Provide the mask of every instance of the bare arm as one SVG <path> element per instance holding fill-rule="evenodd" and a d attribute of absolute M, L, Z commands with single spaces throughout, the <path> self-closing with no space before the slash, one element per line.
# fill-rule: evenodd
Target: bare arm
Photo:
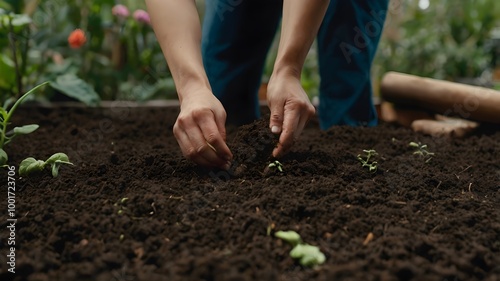
<path fill-rule="evenodd" d="M 329 4 L 330 0 L 310 0 L 306 1 L 284 0 L 282 29 L 279 48 L 268 90 L 268 100 L 271 111 L 270 127 L 274 133 L 281 133 L 278 147 L 273 152 L 273 156 L 278 157 L 290 149 L 294 141 L 300 134 L 309 118 L 314 115 L 315 111 L 300 83 L 300 76 L 306 56 L 316 36 Z"/>
<path fill-rule="evenodd" d="M 227 168 L 232 155 L 225 142 L 225 127 L 226 113 L 220 102 L 213 95 L 203 65 L 201 53 L 201 29 L 195 2 L 191 0 L 145 0 L 151 17 L 153 27 L 174 79 L 176 86 L 181 106 L 181 112 L 174 126 L 174 133 L 184 155 L 200 165 Z"/>

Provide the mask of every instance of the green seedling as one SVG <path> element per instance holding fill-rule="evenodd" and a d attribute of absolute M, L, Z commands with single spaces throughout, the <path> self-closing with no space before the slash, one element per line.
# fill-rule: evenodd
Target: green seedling
<path fill-rule="evenodd" d="M 114 204 L 113 205 L 118 208 L 117 213 L 119 215 L 123 215 L 127 209 L 125 206 L 126 202 L 130 199 L 126 197 L 123 197 Z"/>
<path fill-rule="evenodd" d="M 275 160 L 275 161 L 269 164 L 268 167 L 269 168 L 277 168 L 279 172 L 283 172 L 283 167 L 282 163 L 281 163 L 277 160 Z"/>
<path fill-rule="evenodd" d="M 369 171 L 369 172 L 374 173 L 377 171 L 377 162 L 372 160 L 372 157 L 376 156 L 379 154 L 374 150 L 364 150 L 362 151 L 366 154 L 364 159 L 361 155 L 356 156 L 358 157 L 356 158 L 362 163 L 362 167 L 368 167 Z"/>
<path fill-rule="evenodd" d="M 430 157 L 424 162 L 427 162 L 431 160 L 434 155 L 434 153 L 427 150 L 427 145 L 415 142 L 410 142 L 409 145 L 411 147 L 415 149 L 415 150 L 413 153 L 413 154 L 422 156 L 423 157 Z"/>
<path fill-rule="evenodd" d="M 32 94 L 38 89 L 47 84 L 49 82 L 45 82 L 35 87 L 20 97 L 12 106 L 9 111 L 7 109 L 11 104 L 13 102 L 12 99 L 8 99 L 0 108 L 0 166 L 5 166 L 8 160 L 8 156 L 4 149 L 4 146 L 12 141 L 16 136 L 29 134 L 37 130 L 39 126 L 36 124 L 27 125 L 19 127 L 16 127 L 9 131 L 7 131 L 10 124 L 10 120 L 13 114 L 17 108 L 28 96 Z"/>
<path fill-rule="evenodd" d="M 298 259 L 300 264 L 304 266 L 311 267 L 317 266 L 322 264 L 326 261 L 326 257 L 320 250 L 317 246 L 313 246 L 302 242 L 300 235 L 294 231 L 279 231 L 275 233 L 275 237 L 279 238 L 287 242 L 293 246 L 293 248 L 290 252 L 290 256 L 295 259 Z"/>
<path fill-rule="evenodd" d="M 49 157 L 46 161 L 38 160 L 32 157 L 27 158 L 20 163 L 19 174 L 21 176 L 27 176 L 33 173 L 43 171 L 45 167 L 50 166 L 52 171 L 52 176 L 57 178 L 59 171 L 60 165 L 63 164 L 73 165 L 69 160 L 68 156 L 63 153 L 56 153 Z"/>

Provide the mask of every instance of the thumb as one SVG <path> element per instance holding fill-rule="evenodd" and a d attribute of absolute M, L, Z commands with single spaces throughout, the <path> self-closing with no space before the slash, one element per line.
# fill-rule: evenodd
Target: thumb
<path fill-rule="evenodd" d="M 282 130 L 284 117 L 284 104 L 282 103 L 274 103 L 271 105 L 270 103 L 270 109 L 271 113 L 270 120 L 270 128 L 273 134 L 280 134 Z"/>

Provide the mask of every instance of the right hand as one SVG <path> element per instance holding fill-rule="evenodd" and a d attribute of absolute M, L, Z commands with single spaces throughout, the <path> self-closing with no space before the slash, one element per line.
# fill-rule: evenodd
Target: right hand
<path fill-rule="evenodd" d="M 233 156 L 230 150 L 226 144 L 226 132 L 225 128 L 226 114 L 225 110 L 220 102 L 209 89 L 198 89 L 190 93 L 182 99 L 180 113 L 173 128 L 173 132 L 184 156 L 188 159 L 200 165 L 207 167 L 216 167 L 228 170 Z"/>

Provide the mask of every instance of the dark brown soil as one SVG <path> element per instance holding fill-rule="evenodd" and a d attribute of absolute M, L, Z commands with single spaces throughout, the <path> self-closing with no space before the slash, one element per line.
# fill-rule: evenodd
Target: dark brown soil
<path fill-rule="evenodd" d="M 463 140 L 438 139 L 413 133 L 407 129 L 384 125 L 374 128 L 337 127 L 322 133 L 313 120 L 291 153 L 282 159 L 283 172 L 267 167 L 275 140 L 269 133 L 265 121 L 230 131 L 228 141 L 235 157 L 231 171 L 209 171 L 196 167 L 182 158 L 171 131 L 178 109 L 153 108 L 89 109 L 77 108 L 41 109 L 23 107 L 13 124 L 39 123 L 41 128 L 33 134 L 20 137 L 6 148 L 10 155 L 9 164 L 16 165 L 27 156 L 44 159 L 56 152 L 66 152 L 75 165 L 61 168 L 59 177 L 52 178 L 49 171 L 32 178 L 16 178 L 16 274 L 7 273 L 7 188 L 1 188 L 1 231 L 0 280 L 149 280 L 394 280 L 500 280 L 500 132 L 472 136 Z M 291 246 L 273 237 L 276 230 L 295 230 L 309 243 L 320 247 L 327 257 L 326 263 L 315 269 L 304 268 L 288 256 Z M 371 174 L 356 158 L 367 149 L 376 149 L 378 170 Z M 416 156 L 408 145 L 412 141 L 428 145 L 428 150 L 436 154 L 431 157 Z M 1 185 L 7 187 L 7 171 L 2 170 Z M 363 243 L 370 232 L 374 240 Z"/>

